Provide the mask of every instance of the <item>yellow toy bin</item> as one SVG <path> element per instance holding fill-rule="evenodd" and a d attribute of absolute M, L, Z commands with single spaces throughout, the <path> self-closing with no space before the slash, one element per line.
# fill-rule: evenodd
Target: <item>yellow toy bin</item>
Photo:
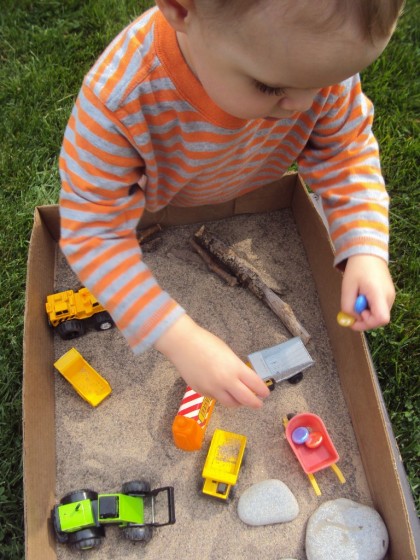
<path fill-rule="evenodd" d="M 107 381 L 91 366 L 75 348 L 72 348 L 57 360 L 54 364 L 55 367 L 72 386 L 81 397 L 94 407 L 98 406 L 112 391 L 111 387 Z"/>
<path fill-rule="evenodd" d="M 218 429 L 216 429 L 213 435 L 209 450 L 202 473 L 204 480 L 203 493 L 220 499 L 227 500 L 232 487 L 236 484 L 244 454 L 247 440 L 246 436 Z"/>

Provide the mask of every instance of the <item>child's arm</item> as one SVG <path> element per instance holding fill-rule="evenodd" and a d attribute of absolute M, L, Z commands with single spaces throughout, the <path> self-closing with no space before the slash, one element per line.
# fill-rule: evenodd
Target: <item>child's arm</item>
<path fill-rule="evenodd" d="M 299 158 L 299 169 L 307 182 L 321 197 L 324 210 L 328 220 L 330 235 L 336 250 L 335 265 L 341 268 L 347 262 L 343 279 L 341 309 L 350 315 L 354 315 L 353 307 L 357 296 L 364 293 L 370 306 L 353 325 L 354 330 L 372 329 L 388 323 L 395 293 L 387 265 L 388 253 L 388 215 L 389 197 L 386 191 L 380 167 L 378 146 L 372 131 L 373 105 L 362 93 L 359 75 L 342 83 L 331 87 L 328 96 L 324 97 L 323 112 L 312 133 L 310 140 Z"/>
<path fill-rule="evenodd" d="M 344 312 L 354 316 L 354 302 L 359 294 L 364 294 L 370 307 L 362 313 L 352 326 L 353 330 L 362 331 L 372 329 L 385 325 L 390 321 L 390 311 L 395 298 L 395 291 L 391 276 L 387 265 L 385 261 L 375 256 L 365 255 L 356 255 L 348 259 L 344 275 L 342 284 L 341 307 Z"/>
<path fill-rule="evenodd" d="M 268 396 L 269 390 L 263 381 L 247 366 L 239 358 L 222 340 L 199 326 L 188 315 L 183 315 L 164 332 L 155 344 L 155 348 L 164 354 L 175 366 L 187 384 L 200 393 L 214 398 L 221 403 L 227 406 L 236 406 L 243 405 L 254 408 L 258 408 L 262 406 L 261 398 Z"/>
<path fill-rule="evenodd" d="M 83 282 L 111 314 L 117 325 L 135 352 L 140 352 L 158 341 L 156 345 L 174 364 L 186 381 L 198 392 L 212 396 L 225 405 L 244 405 L 256 408 L 262 404 L 259 398 L 267 395 L 268 391 L 263 381 L 234 354 L 220 339 L 201 328 L 184 314 L 184 310 L 161 288 L 144 262 L 135 234 L 135 228 L 144 211 L 145 199 L 142 182 L 144 162 L 120 130 L 120 124 L 92 93 L 88 88 L 84 88 L 75 106 L 66 134 L 60 159 L 62 186 L 60 201 L 61 233 L 60 245 L 70 264 Z M 101 133 L 95 135 L 97 123 L 92 124 L 93 132 L 86 135 L 82 116 L 90 113 L 100 115 Z M 105 145 L 111 153 L 104 152 Z"/>

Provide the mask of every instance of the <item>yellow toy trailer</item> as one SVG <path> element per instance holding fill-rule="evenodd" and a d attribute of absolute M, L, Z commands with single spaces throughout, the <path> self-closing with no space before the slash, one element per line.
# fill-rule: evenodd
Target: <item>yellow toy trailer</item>
<path fill-rule="evenodd" d="M 204 479 L 203 493 L 227 501 L 232 487 L 236 484 L 245 450 L 247 438 L 245 436 L 225 431 L 220 429 L 215 429 L 202 473 Z"/>
<path fill-rule="evenodd" d="M 56 329 L 61 338 L 68 340 L 82 336 L 85 332 L 87 323 L 91 322 L 96 330 L 108 330 L 114 326 L 114 322 L 109 314 L 87 288 L 83 287 L 78 291 L 69 290 L 48 295 L 45 307 L 49 324 Z"/>
<path fill-rule="evenodd" d="M 74 347 L 57 360 L 54 364 L 56 368 L 73 387 L 80 396 L 90 404 L 95 407 L 100 404 L 104 398 L 110 394 L 112 390 L 109 384 L 83 357 Z"/>

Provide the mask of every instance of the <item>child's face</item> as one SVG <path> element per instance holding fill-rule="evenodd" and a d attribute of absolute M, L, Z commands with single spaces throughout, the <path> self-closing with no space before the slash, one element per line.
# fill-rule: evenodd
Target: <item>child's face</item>
<path fill-rule="evenodd" d="M 338 29 L 323 34 L 298 25 L 284 24 L 276 2 L 271 2 L 262 10 L 244 15 L 239 24 L 231 26 L 201 19 L 195 12 L 189 12 L 185 33 L 178 33 L 178 42 L 187 62 L 212 100 L 227 113 L 240 118 L 284 118 L 309 109 L 317 92 L 323 87 L 335 84 L 357 73 L 378 57 L 387 44 L 389 38 L 375 44 L 360 39 L 354 23 L 348 21 Z"/>

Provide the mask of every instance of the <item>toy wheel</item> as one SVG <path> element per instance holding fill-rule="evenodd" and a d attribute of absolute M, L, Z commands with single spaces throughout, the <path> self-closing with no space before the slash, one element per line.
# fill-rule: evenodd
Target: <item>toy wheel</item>
<path fill-rule="evenodd" d="M 93 317 L 95 329 L 99 331 L 103 330 L 107 330 L 111 329 L 114 325 L 114 322 L 108 312 L 104 311 L 97 314 Z"/>
<path fill-rule="evenodd" d="M 63 505 L 72 503 L 87 499 L 92 500 L 97 500 L 99 494 L 89 489 L 82 489 L 80 490 L 72 491 L 67 494 L 61 499 L 60 504 Z"/>
<path fill-rule="evenodd" d="M 56 328 L 58 333 L 63 340 L 69 340 L 80 337 L 85 333 L 85 329 L 83 323 L 76 319 L 72 319 L 59 324 Z"/>
<path fill-rule="evenodd" d="M 99 538 L 92 538 L 90 539 L 85 539 L 74 544 L 73 547 L 77 550 L 89 550 L 95 548 L 97 548 L 101 543 L 101 539 Z"/>
<path fill-rule="evenodd" d="M 151 488 L 149 482 L 140 480 L 133 480 L 135 481 L 130 481 L 123 484 L 122 489 L 122 493 L 132 495 L 143 495 L 150 492 Z"/>
<path fill-rule="evenodd" d="M 303 372 L 300 372 L 291 377 L 287 380 L 290 384 L 297 384 L 301 382 L 303 378 Z"/>
<path fill-rule="evenodd" d="M 92 549 L 97 547 L 102 543 L 102 539 L 105 535 L 105 531 L 103 527 L 93 527 L 78 531 L 69 534 L 68 544 L 72 546 L 75 550 L 87 550 Z"/>
<path fill-rule="evenodd" d="M 68 534 L 66 533 L 56 531 L 55 533 L 55 537 L 58 543 L 63 544 L 67 544 L 68 542 Z"/>
<path fill-rule="evenodd" d="M 61 531 L 61 528 L 58 519 L 58 515 L 56 515 L 57 511 L 57 507 L 55 507 L 52 511 L 51 518 L 53 526 L 55 537 L 57 541 L 61 544 L 65 544 L 68 542 L 69 534 L 65 532 Z"/>
<path fill-rule="evenodd" d="M 134 541 L 138 541 L 149 542 L 152 537 L 152 526 L 128 526 L 123 529 L 123 533 L 125 537 L 129 540 Z"/>
<path fill-rule="evenodd" d="M 236 487 L 232 487 L 230 490 L 229 495 L 225 501 L 226 504 L 229 504 L 235 499 L 236 495 Z"/>
<path fill-rule="evenodd" d="M 211 500 L 215 500 L 224 505 L 228 505 L 234 500 L 235 496 L 235 487 L 231 487 L 229 493 L 229 494 L 226 498 L 222 498 L 221 495 L 225 494 L 226 490 L 226 485 L 223 483 L 219 483 L 218 486 L 217 491 L 220 495 L 220 496 L 205 496 Z"/>
<path fill-rule="evenodd" d="M 54 534 L 57 541 L 62 544 L 66 544 L 68 541 L 69 534 L 61 530 L 61 526 L 60 524 L 58 512 L 59 506 L 55 505 L 51 512 L 51 520 L 54 531 Z"/>

